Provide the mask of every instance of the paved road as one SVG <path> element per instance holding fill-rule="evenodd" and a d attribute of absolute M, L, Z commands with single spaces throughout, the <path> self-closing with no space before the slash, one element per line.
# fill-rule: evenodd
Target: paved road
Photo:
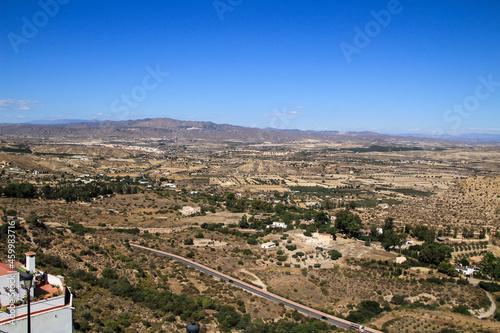
<path fill-rule="evenodd" d="M 491 301 L 491 305 L 490 309 L 483 313 L 478 316 L 479 319 L 483 319 L 491 316 L 495 313 L 497 308 L 495 300 L 492 298 L 491 294 L 486 291 L 485 292 L 487 296 L 490 300 Z M 482 280 L 480 280 L 473 278 L 468 278 L 469 283 L 475 286 L 478 286 L 481 281 Z"/>
<path fill-rule="evenodd" d="M 483 319 L 491 316 L 495 313 L 497 308 L 496 305 L 495 300 L 494 300 L 489 292 L 485 291 L 485 292 L 487 296 L 490 300 L 491 302 L 491 306 L 489 310 L 482 314 L 478 316 L 479 319 Z"/>
<path fill-rule="evenodd" d="M 335 317 L 317 310 L 286 299 L 282 297 L 266 291 L 237 279 L 219 272 L 208 267 L 197 263 L 183 257 L 173 254 L 165 252 L 131 243 L 130 246 L 136 248 L 150 251 L 161 256 L 166 256 L 178 261 L 198 270 L 224 280 L 238 287 L 278 303 L 282 303 L 287 306 L 307 315 L 327 322 L 340 327 L 348 329 L 352 323 L 343 319 Z M 366 327 L 365 328 L 365 332 L 374 333 L 382 333 L 382 332 Z"/>

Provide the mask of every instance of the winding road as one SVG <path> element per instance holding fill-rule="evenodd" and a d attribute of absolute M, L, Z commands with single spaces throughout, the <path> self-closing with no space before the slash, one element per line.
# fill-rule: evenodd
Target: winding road
<path fill-rule="evenodd" d="M 150 251 L 161 256 L 166 256 L 178 261 L 198 270 L 224 280 L 228 283 L 262 297 L 278 303 L 282 303 L 286 306 L 294 309 L 304 314 L 327 322 L 330 324 L 347 329 L 349 329 L 353 323 L 357 327 L 362 327 L 362 326 L 314 309 L 292 301 L 259 288 L 212 269 L 206 266 L 202 265 L 183 257 L 173 254 L 135 244 L 130 243 L 131 247 Z M 375 333 L 383 333 L 379 331 L 366 327 L 364 328 L 364 332 Z"/>
<path fill-rule="evenodd" d="M 495 314 L 497 308 L 495 300 L 492 297 L 490 293 L 485 290 L 485 292 L 491 303 L 491 305 L 489 309 L 483 313 L 477 316 L 477 318 L 482 319 L 484 319 L 491 316 Z M 468 278 L 468 280 L 471 285 L 478 286 L 481 281 L 474 278 Z"/>
<path fill-rule="evenodd" d="M 485 291 L 485 292 L 491 303 L 491 305 L 490 309 L 483 313 L 478 316 L 479 319 L 483 319 L 491 316 L 495 313 L 497 308 L 496 305 L 495 300 L 494 300 L 489 292 Z"/>

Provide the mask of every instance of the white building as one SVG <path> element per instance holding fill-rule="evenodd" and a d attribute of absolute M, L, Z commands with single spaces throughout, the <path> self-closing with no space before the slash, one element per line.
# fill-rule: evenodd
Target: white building
<path fill-rule="evenodd" d="M 195 215 L 197 213 L 201 213 L 201 207 L 195 207 L 187 206 L 183 206 L 181 210 L 180 211 L 182 215 L 187 216 Z"/>
<path fill-rule="evenodd" d="M 269 243 L 265 243 L 261 244 L 261 248 L 268 249 L 273 248 L 277 246 L 276 243 L 272 242 L 267 242 Z"/>
<path fill-rule="evenodd" d="M 455 269 L 457 272 L 463 274 L 467 277 L 473 277 L 474 273 L 479 271 L 480 270 L 475 267 L 477 266 L 467 266 L 457 265 Z"/>
<path fill-rule="evenodd" d="M 30 313 L 32 332 L 70 333 L 73 331 L 72 314 L 72 295 L 68 287 L 64 286 L 64 278 L 59 276 L 55 276 L 36 270 L 35 263 L 35 252 L 28 252 L 26 255 L 26 266 L 16 262 L 5 264 L 0 264 L 0 301 L 1 305 L 0 314 L 0 332 L 19 333 L 23 333 L 27 331 L 27 307 L 25 300 L 27 292 L 22 287 L 21 276 L 29 272 L 34 275 L 33 286 L 30 291 Z"/>
<path fill-rule="evenodd" d="M 270 225 L 267 225 L 266 228 L 281 228 L 286 229 L 287 227 L 286 223 L 282 222 L 274 222 Z"/>

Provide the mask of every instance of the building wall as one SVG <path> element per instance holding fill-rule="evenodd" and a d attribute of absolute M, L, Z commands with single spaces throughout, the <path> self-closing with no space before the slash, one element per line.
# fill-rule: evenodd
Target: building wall
<path fill-rule="evenodd" d="M 30 309 L 31 313 L 36 313 L 34 312 L 48 310 L 54 307 L 61 306 L 65 306 L 65 294 L 60 296 L 54 297 L 39 301 L 30 303 Z M 23 304 L 22 305 L 16 306 L 14 312 L 16 316 L 22 316 L 27 314 L 27 305 Z M 5 312 L 0 312 L 0 322 L 10 319 L 10 315 Z"/>
<path fill-rule="evenodd" d="M 50 284 L 56 285 L 62 288 L 63 284 L 63 283 L 60 278 L 49 274 L 47 274 L 47 282 Z"/>
<path fill-rule="evenodd" d="M 0 302 L 2 306 L 8 306 L 12 298 L 16 301 L 20 300 L 25 297 L 26 293 L 25 289 L 21 288 L 20 283 L 20 276 L 18 272 L 14 273 L 0 276 Z M 17 289 L 17 293 L 15 290 L 9 292 L 13 292 L 13 296 L 3 289 L 6 287 L 10 289 L 11 285 L 11 276 L 14 276 L 14 284 Z M 33 288 L 31 291 L 31 295 L 33 295 Z"/>
<path fill-rule="evenodd" d="M 39 314 L 31 315 L 31 326 L 32 332 L 68 333 L 72 333 L 73 331 L 72 324 L 73 326 L 72 309 L 69 307 L 64 307 Z M 27 332 L 27 319 L 23 317 L 23 319 L 15 321 L 15 324 L 10 323 L 0 324 L 0 330 L 9 333 L 23 333 Z"/>

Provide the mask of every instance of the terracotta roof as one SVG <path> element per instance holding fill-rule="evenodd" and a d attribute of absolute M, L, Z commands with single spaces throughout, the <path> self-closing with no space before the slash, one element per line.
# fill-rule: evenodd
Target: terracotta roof
<path fill-rule="evenodd" d="M 18 272 L 14 270 L 10 268 L 9 267 L 9 266 L 5 264 L 0 264 L 0 276 L 9 275 L 15 273 L 17 273 Z"/>
<path fill-rule="evenodd" d="M 36 255 L 36 253 L 32 251 L 25 253 L 25 255 Z"/>

